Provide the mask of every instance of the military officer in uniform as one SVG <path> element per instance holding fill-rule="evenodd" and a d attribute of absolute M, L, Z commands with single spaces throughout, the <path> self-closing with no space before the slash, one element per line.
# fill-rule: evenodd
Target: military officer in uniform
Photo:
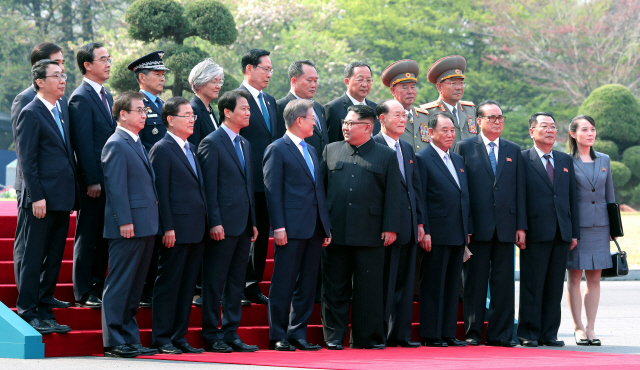
<path fill-rule="evenodd" d="M 411 144 L 416 153 L 428 147 L 429 139 L 427 123 L 429 113 L 424 109 L 411 106 L 415 101 L 417 93 L 417 84 L 419 72 L 419 64 L 413 60 L 408 59 L 398 61 L 391 64 L 382 72 L 381 77 L 382 83 L 389 88 L 392 95 L 404 108 L 407 119 L 406 128 L 400 139 L 404 140 Z"/>
<path fill-rule="evenodd" d="M 476 121 L 475 106 L 473 102 L 465 101 L 461 100 L 464 94 L 465 80 L 466 61 L 462 56 L 454 55 L 442 58 L 435 62 L 429 69 L 427 73 L 427 78 L 432 84 L 436 85 L 439 95 L 438 100 L 419 106 L 429 114 L 434 114 L 438 112 L 447 112 L 453 116 L 454 120 L 455 135 L 454 144 L 460 140 L 476 136 L 479 131 Z"/>

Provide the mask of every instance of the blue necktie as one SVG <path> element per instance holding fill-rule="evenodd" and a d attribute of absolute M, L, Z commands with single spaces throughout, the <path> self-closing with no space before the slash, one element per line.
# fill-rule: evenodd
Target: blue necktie
<path fill-rule="evenodd" d="M 239 158 L 243 171 L 244 172 L 246 171 L 245 166 L 245 162 L 244 160 L 242 151 L 240 147 L 240 138 L 241 137 L 237 136 L 236 137 L 234 140 L 234 144 L 235 150 Z"/>
<path fill-rule="evenodd" d="M 137 144 L 138 148 L 144 159 L 145 164 L 148 166 L 149 166 L 148 157 L 147 159 L 146 151 L 141 141 L 140 137 L 138 137 Z"/>
<path fill-rule="evenodd" d="M 491 148 L 489 153 L 489 157 L 490 161 L 493 171 L 494 175 L 496 174 L 496 159 L 494 150 L 495 144 L 494 142 L 490 142 L 489 144 Z"/>
<path fill-rule="evenodd" d="M 260 102 L 262 113 L 267 126 L 269 132 L 271 133 L 271 129 L 270 122 L 269 114 L 264 102 L 262 92 L 260 92 L 259 91 L 258 98 Z"/>
<path fill-rule="evenodd" d="M 61 134 L 64 143 L 65 142 L 66 143 L 64 132 L 59 115 L 59 110 L 58 112 L 57 106 L 54 106 L 52 110 L 52 112 L 54 116 L 55 122 L 56 122 Z"/>
<path fill-rule="evenodd" d="M 163 107 L 163 105 L 162 100 L 158 97 L 156 97 L 155 103 L 159 110 L 161 111 Z"/>
<path fill-rule="evenodd" d="M 300 146 L 302 147 L 305 161 L 312 175 L 312 177 L 315 183 L 315 176 L 314 169 L 311 158 L 310 158 L 307 147 L 307 144 L 304 140 L 300 142 Z"/>
<path fill-rule="evenodd" d="M 402 154 L 399 146 L 399 142 L 396 141 L 395 145 L 395 149 L 401 174 L 402 174 L 404 180 L 405 179 L 406 181 L 404 165 L 403 160 Z"/>
<path fill-rule="evenodd" d="M 197 171 L 193 155 L 189 147 L 189 143 L 187 142 L 185 142 L 185 146 L 184 146 L 186 154 L 186 156 L 192 168 L 195 174 L 198 178 Z"/>

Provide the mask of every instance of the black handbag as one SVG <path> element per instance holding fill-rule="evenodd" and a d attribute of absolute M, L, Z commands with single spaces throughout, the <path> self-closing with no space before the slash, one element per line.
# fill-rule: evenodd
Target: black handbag
<path fill-rule="evenodd" d="M 610 226 L 610 235 L 613 237 L 619 237 L 624 236 L 620 212 L 620 207 L 618 203 L 607 203 L 607 208 Z"/>
<path fill-rule="evenodd" d="M 612 252 L 611 255 L 613 265 L 611 268 L 603 269 L 601 275 L 603 277 L 611 277 L 626 276 L 629 272 L 626 252 L 622 251 L 621 250 L 617 240 L 614 240 L 618 250 L 617 252 Z"/>

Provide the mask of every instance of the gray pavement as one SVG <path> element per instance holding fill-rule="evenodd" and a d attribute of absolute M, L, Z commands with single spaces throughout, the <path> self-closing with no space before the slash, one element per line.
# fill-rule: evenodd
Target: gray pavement
<path fill-rule="evenodd" d="M 608 353 L 633 354 L 640 355 L 640 297 L 640 281 L 602 281 L 601 286 L 601 302 L 596 323 L 596 333 L 603 343 L 602 347 L 582 346 L 576 346 L 573 336 L 573 324 L 567 304 L 566 297 L 566 291 L 562 303 L 562 320 L 559 332 L 559 339 L 565 341 L 566 346 L 555 350 L 587 351 L 591 352 Z M 295 369 L 290 368 L 221 364 L 134 359 L 110 359 L 94 357 L 73 357 L 71 358 L 48 358 L 40 360 L 28 360 L 0 359 L 0 370 L 24 369 L 50 370 L 57 369 L 72 370 L 103 369 L 107 370 L 116 369 L 156 369 L 163 370 L 184 369 L 260 370 Z M 518 307 L 519 283 L 516 281 L 516 316 Z M 551 349 L 551 347 L 541 347 L 545 349 Z"/>

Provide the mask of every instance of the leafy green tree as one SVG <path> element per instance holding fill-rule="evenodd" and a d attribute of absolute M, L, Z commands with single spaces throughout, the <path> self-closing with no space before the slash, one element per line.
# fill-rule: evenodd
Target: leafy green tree
<path fill-rule="evenodd" d="M 596 151 L 606 154 L 610 156 L 611 160 L 617 160 L 619 155 L 618 145 L 614 142 L 610 140 L 602 140 L 598 139 L 594 142 L 593 149 Z"/>
<path fill-rule="evenodd" d="M 614 189 L 619 189 L 626 185 L 629 180 L 630 180 L 631 176 L 631 172 L 629 168 L 624 164 L 620 162 L 616 161 L 611 161 L 611 166 L 612 178 L 614 185 Z"/>

